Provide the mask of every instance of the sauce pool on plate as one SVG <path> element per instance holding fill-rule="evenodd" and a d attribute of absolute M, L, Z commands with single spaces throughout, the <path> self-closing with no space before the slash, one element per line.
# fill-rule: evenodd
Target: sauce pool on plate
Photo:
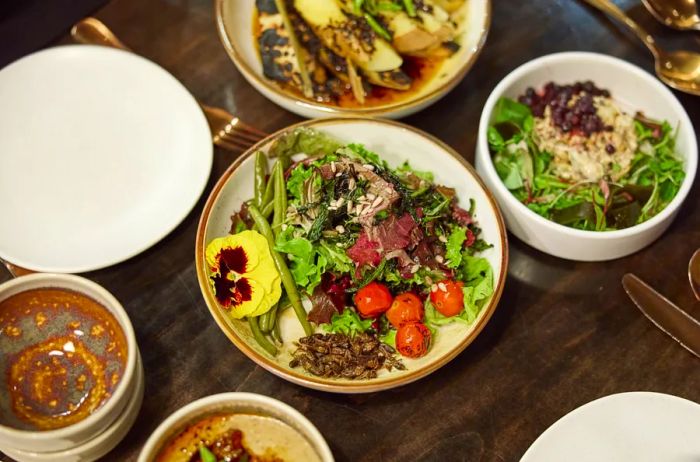
<path fill-rule="evenodd" d="M 127 354 L 127 341 L 121 326 L 107 308 L 88 296 L 75 291 L 59 288 L 37 288 L 18 293 L 0 301 L 0 370 L 4 375 L 4 380 L 0 382 L 0 424 L 21 430 L 36 431 L 53 430 L 74 424 L 86 418 L 102 406 L 112 395 L 120 382 L 126 366 Z"/>

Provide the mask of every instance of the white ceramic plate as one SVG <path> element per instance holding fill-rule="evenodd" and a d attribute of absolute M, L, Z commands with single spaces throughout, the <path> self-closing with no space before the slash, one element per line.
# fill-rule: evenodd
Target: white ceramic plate
<path fill-rule="evenodd" d="M 502 218 L 493 198 L 469 164 L 457 153 L 443 143 L 427 134 L 407 125 L 380 119 L 355 119 L 346 118 L 307 121 L 271 135 L 237 159 L 225 173 L 214 188 L 202 213 L 196 241 L 195 258 L 200 288 L 211 312 L 219 326 L 237 347 L 258 364 L 281 377 L 301 385 L 326 391 L 345 393 L 370 392 L 392 388 L 420 379 L 446 364 L 467 347 L 481 331 L 495 310 L 505 284 L 508 256 L 506 233 Z M 470 325 L 455 323 L 441 326 L 428 353 L 418 359 L 402 358 L 407 370 L 380 371 L 378 378 L 366 380 L 353 380 L 312 376 L 301 369 L 288 367 L 295 340 L 305 335 L 292 310 L 286 310 L 279 319 L 284 345 L 274 359 L 257 344 L 246 321 L 231 319 L 218 305 L 210 283 L 205 257 L 206 245 L 215 238 L 227 235 L 230 229 L 232 213 L 240 209 L 241 203 L 253 196 L 254 154 L 259 149 L 266 150 L 272 141 L 285 131 L 301 126 L 313 127 L 345 142 L 361 143 L 395 167 L 408 160 L 414 169 L 434 172 L 436 183 L 455 188 L 461 205 L 467 205 L 471 197 L 475 202 L 475 218 L 482 231 L 481 237 L 494 246 L 479 254 L 489 260 L 494 273 L 494 294 L 484 305 L 476 320 Z"/>
<path fill-rule="evenodd" d="M 156 243 L 176 227 L 194 206 L 205 186 L 211 169 L 213 150 L 207 122 L 195 100 L 177 80 L 154 63 L 130 53 L 99 46 L 74 45 L 53 48 L 27 56 L 0 71 L 0 249 L 0 257 L 27 269 L 49 272 L 81 272 L 98 269 L 126 260 Z"/>
<path fill-rule="evenodd" d="M 253 35 L 253 10 L 256 2 L 252 0 L 216 0 L 215 11 L 219 36 L 229 55 L 238 69 L 248 82 L 266 97 L 282 107 L 303 117 L 314 118 L 345 116 L 379 116 L 389 118 L 402 118 L 421 110 L 439 100 L 458 84 L 474 64 L 485 43 L 491 22 L 491 0 L 465 0 L 464 4 L 452 15 L 458 19 L 457 40 L 461 48 L 441 64 L 434 77 L 419 89 L 405 98 L 382 105 L 358 108 L 343 108 L 333 105 L 315 102 L 300 97 L 288 91 L 284 91 L 276 84 L 263 76 L 261 60 Z"/>
<path fill-rule="evenodd" d="M 605 461 L 664 462 L 690 462 L 700 460 L 700 405 L 691 401 L 670 395 L 648 392 L 633 392 L 612 395 L 596 400 L 576 409 L 559 420 L 544 432 L 526 452 L 520 462 L 601 462 Z"/>

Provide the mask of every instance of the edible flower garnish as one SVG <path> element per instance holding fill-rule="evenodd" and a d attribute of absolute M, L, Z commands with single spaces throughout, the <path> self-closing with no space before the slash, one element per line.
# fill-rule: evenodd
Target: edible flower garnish
<path fill-rule="evenodd" d="M 206 251 L 206 258 L 210 273 L 210 280 L 219 304 L 235 318 L 240 319 L 246 316 L 259 316 L 270 310 L 281 296 L 281 278 L 276 268 L 266 239 L 256 231 L 246 230 L 237 234 L 215 239 L 208 244 Z"/>

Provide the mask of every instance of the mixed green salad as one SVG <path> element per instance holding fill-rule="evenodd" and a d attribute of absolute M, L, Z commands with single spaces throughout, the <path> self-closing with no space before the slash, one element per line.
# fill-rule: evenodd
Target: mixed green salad
<path fill-rule="evenodd" d="M 608 91 L 599 89 L 591 82 L 578 82 L 571 85 L 548 84 L 541 90 L 528 89 L 517 101 L 504 97 L 496 104 L 491 125 L 488 130 L 488 141 L 496 171 L 504 184 L 516 198 L 537 214 L 560 224 L 583 230 L 598 231 L 622 229 L 644 222 L 664 209 L 676 195 L 685 176 L 683 164 L 676 151 L 674 130 L 669 123 L 652 121 L 639 114 L 633 117 L 620 110 Z"/>
<path fill-rule="evenodd" d="M 231 235 L 210 242 L 207 253 L 212 284 L 221 306 L 236 318 L 247 317 L 258 342 L 273 356 L 283 343 L 278 322 L 280 311 L 292 305 L 307 334 L 297 341 L 292 366 L 299 366 L 316 375 L 371 379 L 380 367 L 403 367 L 392 358 L 395 349 L 404 357 L 416 358 L 427 354 L 439 326 L 454 322 L 472 324 L 494 291 L 492 266 L 480 253 L 491 246 L 483 239 L 475 219 L 475 203 L 460 204 L 454 189 L 434 183 L 433 173 L 414 170 L 407 162 L 393 169 L 375 153 L 358 144 L 345 144 L 313 129 L 298 128 L 279 137 L 266 155 L 277 159 L 269 176 L 266 170 L 267 158 L 261 151 L 256 158 L 255 196 L 233 215 Z M 261 265 L 273 261 L 279 277 L 256 276 L 244 284 L 239 283 L 250 273 L 232 257 L 246 252 Z M 267 239 L 268 248 L 259 248 L 246 233 L 259 233 Z M 307 313 L 300 304 L 307 297 L 313 308 Z M 274 296 L 275 289 L 281 286 L 285 295 Z M 261 296 L 253 294 L 259 285 Z M 258 303 L 246 307 L 253 298 Z M 234 244 L 228 248 L 225 239 Z"/>

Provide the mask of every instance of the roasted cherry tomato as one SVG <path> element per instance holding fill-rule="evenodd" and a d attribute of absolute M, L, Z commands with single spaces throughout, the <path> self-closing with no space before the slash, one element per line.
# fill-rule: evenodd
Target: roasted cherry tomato
<path fill-rule="evenodd" d="M 409 292 L 405 292 L 396 296 L 390 308 L 386 313 L 386 317 L 393 326 L 398 329 L 405 324 L 413 322 L 421 322 L 423 319 L 424 310 L 423 305 L 419 297 L 413 293 Z"/>
<path fill-rule="evenodd" d="M 357 291 L 354 297 L 354 301 L 357 308 L 361 315 L 366 318 L 370 318 L 378 316 L 388 310 L 392 303 L 393 299 L 389 289 L 383 284 L 376 282 L 371 282 Z"/>
<path fill-rule="evenodd" d="M 415 322 L 405 324 L 398 329 L 395 340 L 396 347 L 400 354 L 406 357 L 413 358 L 417 358 L 425 355 L 430 347 L 431 335 L 429 329 L 423 323 Z"/>
<path fill-rule="evenodd" d="M 464 306 L 462 287 L 463 283 L 450 280 L 445 280 L 436 284 L 432 289 L 430 295 L 431 302 L 438 312 L 447 317 L 455 316 L 461 312 Z"/>

